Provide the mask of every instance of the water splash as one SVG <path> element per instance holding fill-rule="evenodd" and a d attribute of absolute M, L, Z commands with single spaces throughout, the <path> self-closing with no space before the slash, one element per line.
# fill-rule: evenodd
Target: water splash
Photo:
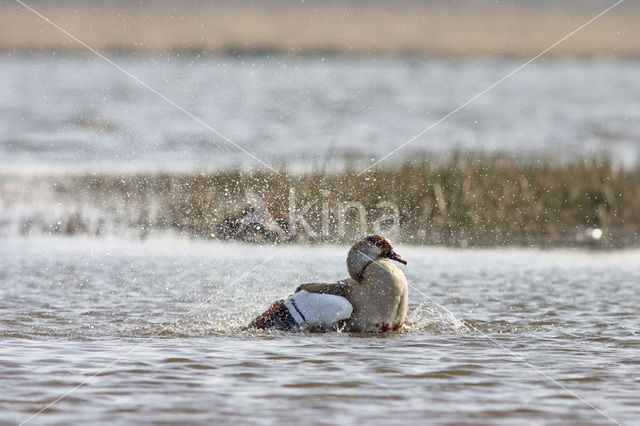
<path fill-rule="evenodd" d="M 450 312 L 431 302 L 427 301 L 413 306 L 409 306 L 408 321 L 410 330 L 416 330 L 431 331 L 443 333 L 458 333 L 471 331 L 464 321 L 459 319 Z"/>

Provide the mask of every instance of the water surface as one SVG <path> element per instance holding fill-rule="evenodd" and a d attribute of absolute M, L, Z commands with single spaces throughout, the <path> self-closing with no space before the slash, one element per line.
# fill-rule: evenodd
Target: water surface
<path fill-rule="evenodd" d="M 397 247 L 409 263 L 404 269 L 410 284 L 410 328 L 403 333 L 375 336 L 336 333 L 322 334 L 249 332 L 242 327 L 273 300 L 286 295 L 299 283 L 315 280 L 334 280 L 344 276 L 347 247 L 257 246 L 157 238 L 143 242 L 118 239 L 49 238 L 4 238 L 0 247 L 0 411 L 5 424 L 18 424 L 81 383 L 88 382 L 31 420 L 30 424 L 126 423 L 201 424 L 222 423 L 245 424 L 357 424 L 611 424 L 613 420 L 632 425 L 640 418 L 639 349 L 640 251 L 597 252 L 565 250 L 546 251 L 519 249 L 479 250 Z M 600 414 L 570 391 L 602 410 Z"/>
<path fill-rule="evenodd" d="M 526 58 L 424 58 L 405 56 L 348 57 L 344 56 L 205 56 L 178 54 L 165 56 L 112 56 L 114 62 L 274 168 L 286 165 L 295 169 L 340 168 L 348 164 L 367 165 L 409 140 L 519 67 Z M 199 170 L 233 166 L 256 167 L 260 164 L 128 76 L 93 55 L 48 55 L 0 54 L 0 171 L 58 170 Z M 610 58 L 594 59 L 541 59 L 516 73 L 402 149 L 388 161 L 398 161 L 420 153 L 446 153 L 458 148 L 471 151 L 560 156 L 570 159 L 596 152 L 610 153 L 618 162 L 635 162 L 640 152 L 640 61 Z"/>

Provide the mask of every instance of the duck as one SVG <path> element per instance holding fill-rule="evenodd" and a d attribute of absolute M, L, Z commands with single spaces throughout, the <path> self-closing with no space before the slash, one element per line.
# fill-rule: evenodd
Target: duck
<path fill-rule="evenodd" d="M 263 313 L 250 322 L 248 328 L 254 329 L 292 331 L 300 330 L 324 332 L 329 331 L 342 331 L 358 333 L 382 333 L 401 329 L 406 322 L 408 305 L 408 285 L 404 273 L 394 262 L 406 265 L 406 261 L 397 253 L 388 239 L 380 235 L 370 235 L 355 243 L 348 252 L 346 263 L 349 277 L 333 283 L 308 283 L 299 285 L 292 294 L 285 299 L 276 301 Z"/>

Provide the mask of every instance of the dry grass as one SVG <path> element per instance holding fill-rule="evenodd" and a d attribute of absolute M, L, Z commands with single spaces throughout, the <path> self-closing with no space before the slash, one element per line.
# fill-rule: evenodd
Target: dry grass
<path fill-rule="evenodd" d="M 517 8 L 501 5 L 482 9 L 475 7 L 446 8 L 433 6 L 392 7 L 378 2 L 376 6 L 360 7 L 318 2 L 312 4 L 287 3 L 285 7 L 269 7 L 251 3 L 212 5 L 201 5 L 199 9 L 162 4 L 127 6 L 110 6 L 107 1 L 103 6 L 88 7 L 81 4 L 65 7 L 37 4 L 38 11 L 98 50 L 143 51 L 158 52 L 176 50 L 218 52 L 260 52 L 271 51 L 301 53 L 337 52 L 366 54 L 373 53 L 398 53 L 460 55 L 532 55 L 546 48 L 597 14 L 597 11 L 539 8 Z M 597 55 L 607 54 L 640 56 L 639 8 L 626 1 L 615 11 L 605 16 L 555 48 L 551 54 Z M 83 48 L 63 34 L 19 5 L 8 2 L 0 9 L 0 50 L 79 50 Z"/>

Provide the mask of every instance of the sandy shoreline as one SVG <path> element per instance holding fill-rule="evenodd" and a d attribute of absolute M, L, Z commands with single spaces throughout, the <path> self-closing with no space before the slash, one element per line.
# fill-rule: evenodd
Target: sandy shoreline
<path fill-rule="evenodd" d="M 274 9 L 253 5 L 231 6 L 173 7 L 161 4 L 134 7 L 105 5 L 53 7 L 48 4 L 36 3 L 35 8 L 58 25 L 95 49 L 110 51 L 139 51 L 148 52 L 181 51 L 225 53 L 284 52 L 299 54 L 321 53 L 451 55 L 534 55 L 545 49 L 596 15 L 599 10 L 572 10 L 541 8 L 485 8 L 445 9 L 434 6 L 392 9 L 381 4 L 373 8 L 360 8 L 320 3 L 291 5 Z M 549 54 L 594 56 L 599 55 L 640 56 L 640 28 L 637 24 L 640 8 L 623 4 L 553 49 Z M 63 33 L 20 5 L 7 3 L 0 11 L 0 51 L 74 51 L 85 49 Z"/>

